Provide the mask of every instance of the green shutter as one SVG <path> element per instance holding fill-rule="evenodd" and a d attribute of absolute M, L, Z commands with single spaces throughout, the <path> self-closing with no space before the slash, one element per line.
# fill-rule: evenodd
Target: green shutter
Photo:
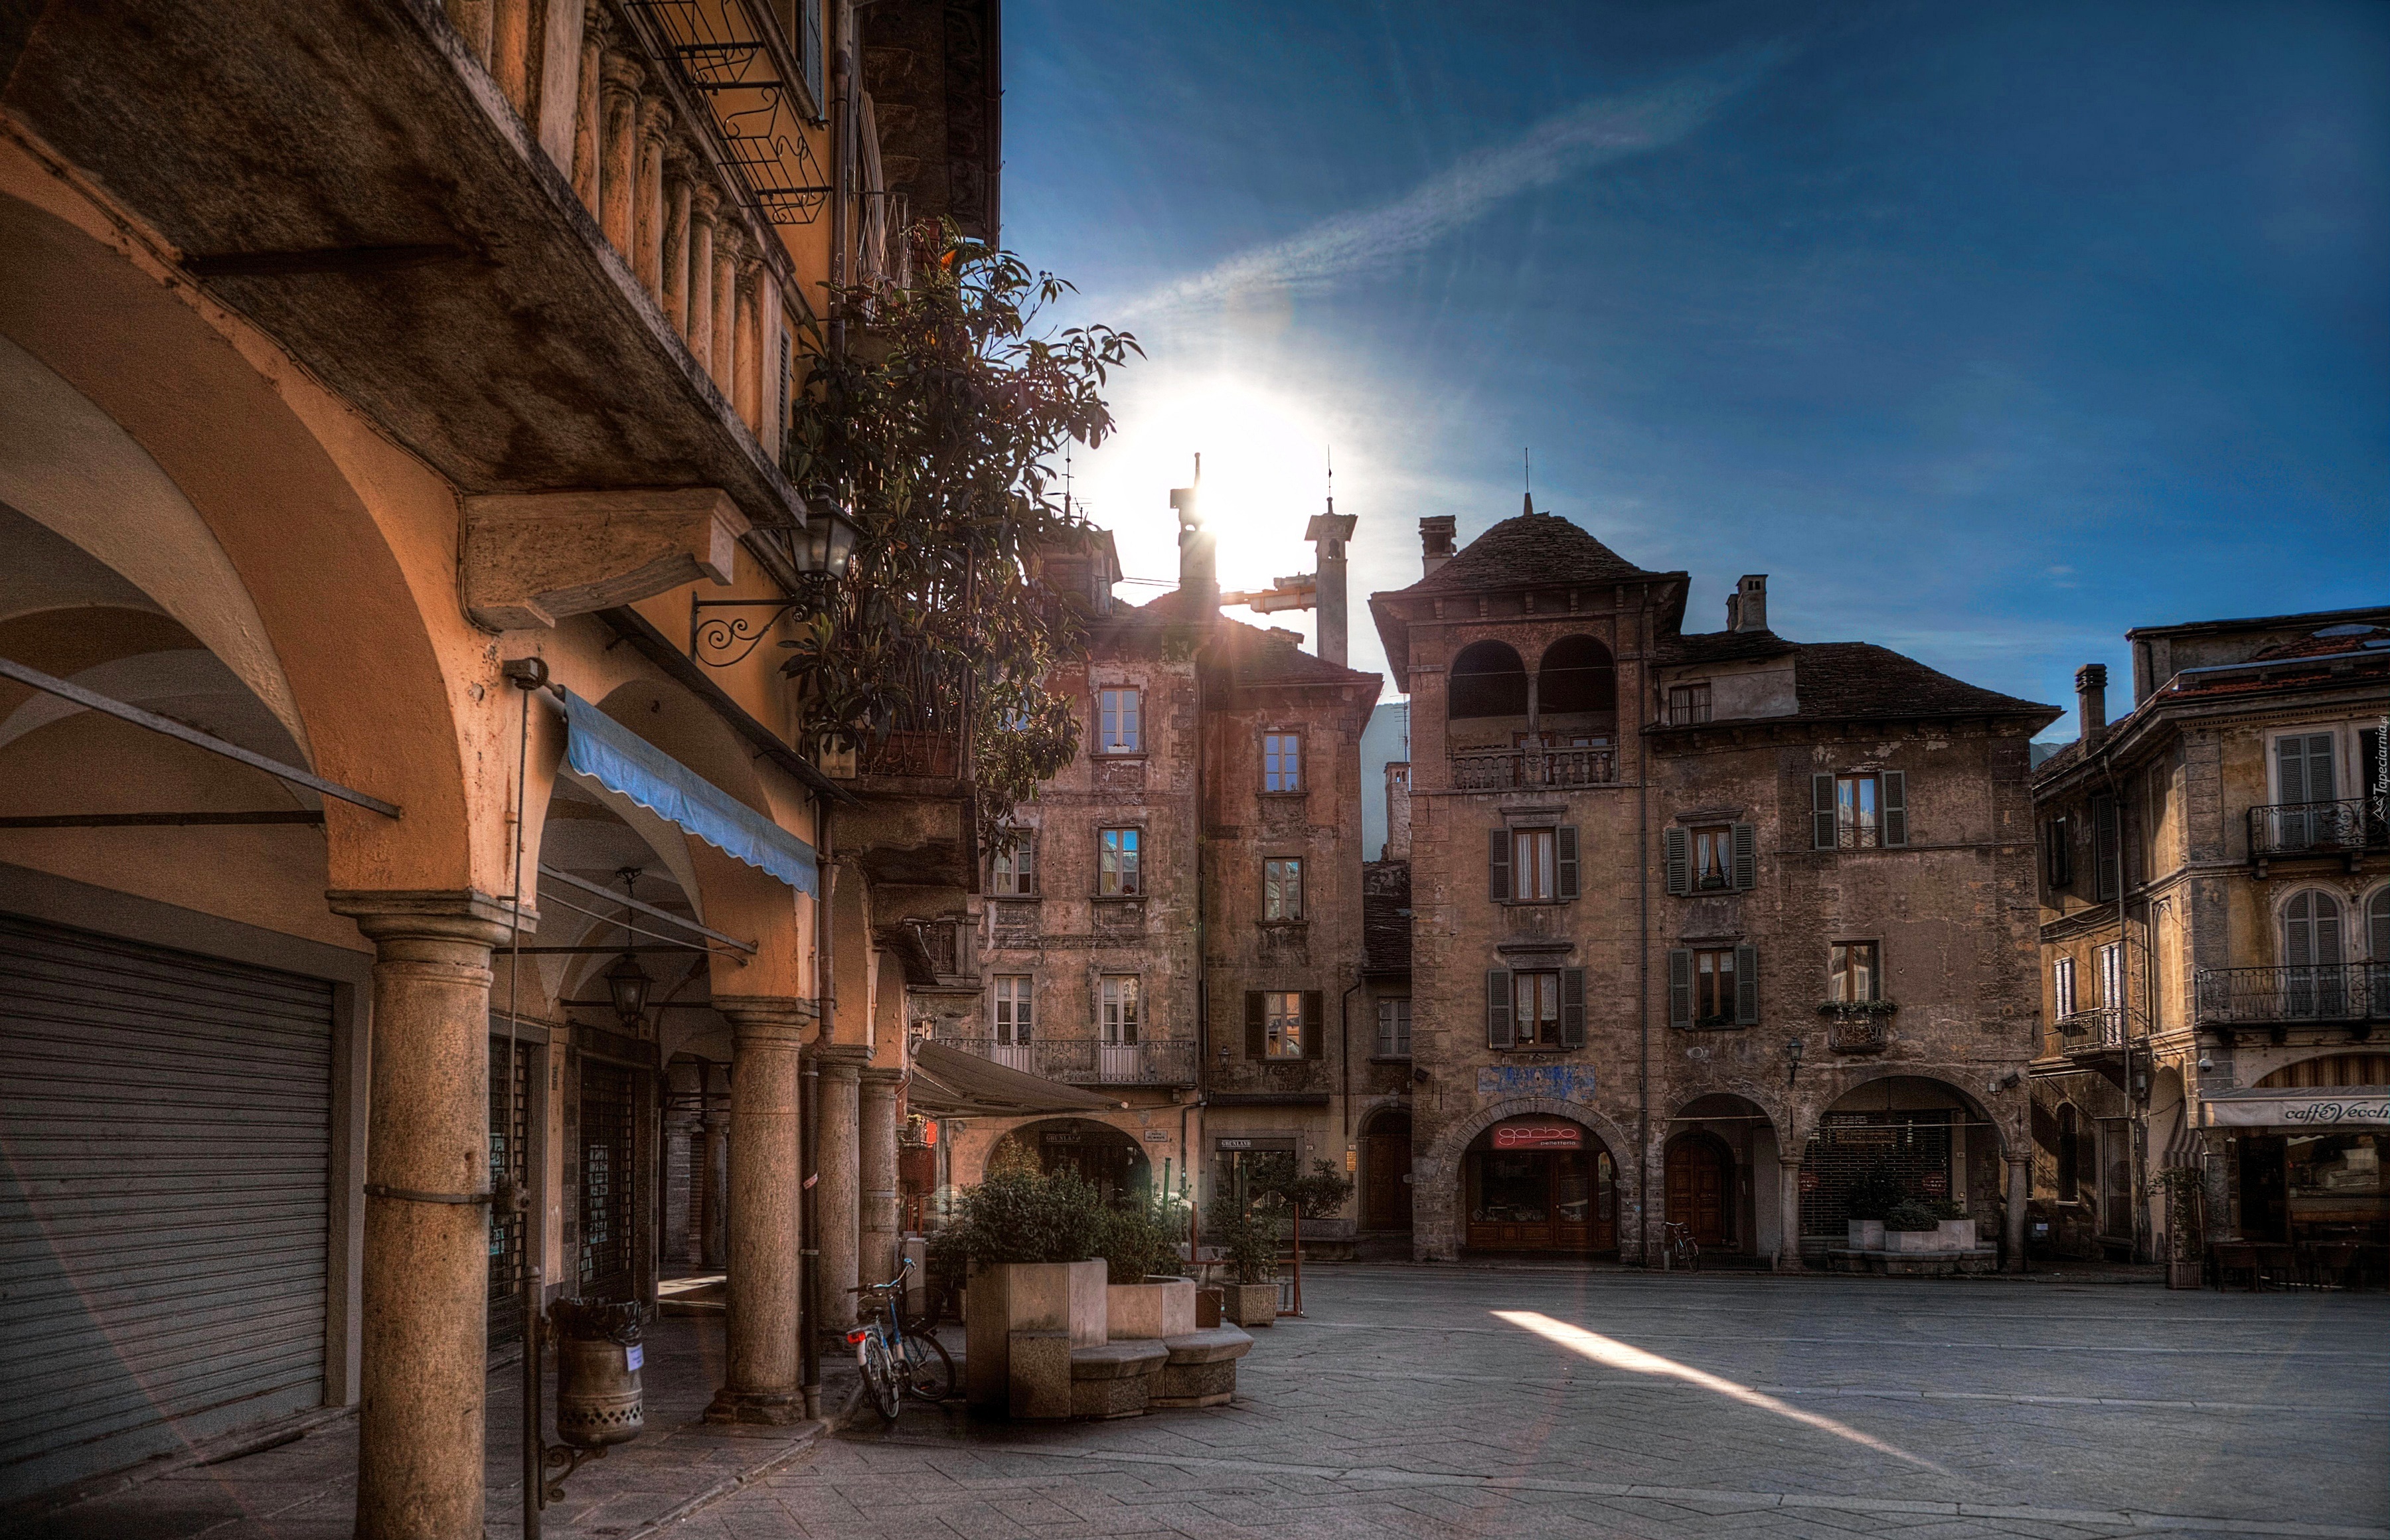
<path fill-rule="evenodd" d="M 1580 969 L 1562 969 L 1561 1009 L 1561 1046 L 1567 1048 L 1583 1047 L 1586 1038 L 1586 1015 L 1584 987 L 1584 970 Z"/>
<path fill-rule="evenodd" d="M 1759 994 L 1756 966 L 1756 947 L 1750 943 L 1741 943 L 1735 948 L 1736 985 L 1736 1020 L 1738 1025 L 1756 1025 L 1759 1019 Z"/>
<path fill-rule="evenodd" d="M 1510 836 L 1507 828 L 1497 828 L 1489 831 L 1488 857 L 1489 863 L 1489 898 L 1495 902 L 1507 902 L 1512 898 L 1510 869 Z"/>
<path fill-rule="evenodd" d="M 1750 823 L 1736 823 L 1731 826 L 1732 885 L 1737 891 L 1750 891 L 1755 887 L 1756 869 L 1755 826 Z"/>
<path fill-rule="evenodd" d="M 1824 850 L 1837 848 L 1836 777 L 1830 773 L 1813 775 L 1813 848 Z"/>
<path fill-rule="evenodd" d="M 1908 827 L 1905 799 L 1905 772 L 1886 771 L 1880 776 L 1882 841 L 1887 847 L 1906 846 L 1908 842 Z"/>
<path fill-rule="evenodd" d="M 1250 990 L 1245 992 L 1245 1051 L 1248 1058 L 1257 1059 L 1266 1058 L 1266 1035 L 1265 997 L 1263 992 Z"/>
<path fill-rule="evenodd" d="M 1317 1060 L 1324 1058 L 1324 992 L 1319 990 L 1303 991 L 1302 1002 L 1304 1042 L 1302 1058 Z"/>
<path fill-rule="evenodd" d="M 1668 950 L 1667 956 L 1670 1026 L 1688 1029 L 1691 1023 L 1693 995 L 1693 958 L 1690 949 L 1677 948 Z"/>
<path fill-rule="evenodd" d="M 1494 1048 L 1510 1048 L 1515 1045 L 1515 1033 L 1512 1016 L 1511 976 L 1509 970 L 1497 969 L 1486 972 L 1486 1011 L 1488 1046 Z"/>
<path fill-rule="evenodd" d="M 1664 883 L 1666 892 L 1672 895 L 1682 895 L 1690 892 L 1690 835 L 1684 828 L 1673 828 L 1664 831 Z"/>
<path fill-rule="evenodd" d="M 1579 852 L 1578 830 L 1574 826 L 1561 826 L 1556 831 L 1557 897 L 1565 900 L 1574 899 L 1579 896 Z"/>

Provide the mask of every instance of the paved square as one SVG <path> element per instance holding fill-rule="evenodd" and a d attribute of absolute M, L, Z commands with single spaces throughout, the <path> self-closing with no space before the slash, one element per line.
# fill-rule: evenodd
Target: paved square
<path fill-rule="evenodd" d="M 889 1432 L 851 1435 L 677 1526 L 675 1535 L 858 1540 L 1062 1540 L 1110 1535 L 1586 1537 L 2122 1534 L 2390 1536 L 2390 1300 L 2380 1296 L 2166 1292 L 2156 1288 L 1998 1280 L 1945 1282 L 1350 1266 L 1306 1277 L 1307 1318 L 1257 1333 L 1233 1406 L 1099 1424 L 977 1424 L 958 1411 L 912 1407 Z"/>

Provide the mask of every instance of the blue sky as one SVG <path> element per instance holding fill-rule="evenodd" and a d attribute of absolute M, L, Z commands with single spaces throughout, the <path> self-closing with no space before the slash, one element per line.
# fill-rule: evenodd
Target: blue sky
<path fill-rule="evenodd" d="M 1200 448 L 1227 586 L 1308 570 L 1301 518 L 1317 507 L 1332 445 L 1339 511 L 1358 514 L 1355 598 L 1418 577 L 1418 519 L 1454 513 L 1465 539 L 1520 507 L 1522 446 L 1532 448 L 1536 505 L 1574 520 L 1642 566 L 1693 573 L 1689 626 L 1714 629 L 1738 573 L 1768 572 L 1775 628 L 1800 640 L 1878 640 L 1979 684 L 2063 705 L 2080 661 L 2124 666 L 2127 626 L 2380 602 L 2390 596 L 2390 6 L 2256 5 L 1247 4 L 1015 0 L 1005 8 L 1005 242 L 1081 286 L 1067 319 L 1110 319 L 1135 330 L 1151 356 L 1117 380 L 1118 439 L 1073 463 L 1074 484 L 1139 578 L 1176 573 L 1168 495 Z M 1353 635 L 1355 666 L 1383 666 L 1366 619 Z"/>

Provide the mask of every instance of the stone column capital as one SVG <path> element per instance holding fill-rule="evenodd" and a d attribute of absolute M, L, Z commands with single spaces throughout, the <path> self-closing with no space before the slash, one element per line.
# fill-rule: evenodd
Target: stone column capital
<path fill-rule="evenodd" d="M 603 56 L 600 68 L 600 86 L 610 95 L 637 92 L 647 79 L 647 72 L 643 66 L 627 53 L 609 46 Z"/>
<path fill-rule="evenodd" d="M 718 261 L 727 260 L 735 263 L 741 260 L 747 242 L 746 233 L 740 224 L 734 218 L 724 218 L 719 221 L 715 237 L 715 255 Z"/>
<path fill-rule="evenodd" d="M 801 1046 L 804 1029 L 816 1020 L 815 1004 L 810 998 L 714 995 L 712 1002 L 714 1008 L 731 1021 L 735 1045 Z"/>
<path fill-rule="evenodd" d="M 870 1050 L 860 1046 L 830 1044 L 816 1046 L 808 1050 L 809 1056 L 815 1059 L 823 1073 L 839 1079 L 857 1080 L 869 1062 Z"/>
<path fill-rule="evenodd" d="M 1780 1152 L 1778 1159 L 1780 1165 L 1789 1171 L 1796 1171 L 1804 1162 L 1804 1157 L 1799 1154 L 1787 1154 Z"/>
<path fill-rule="evenodd" d="M 722 196 L 710 178 L 699 174 L 699 169 L 692 160 L 690 170 L 691 219 L 712 224 L 722 202 Z"/>
<path fill-rule="evenodd" d="M 2004 1154 L 2002 1158 L 2006 1164 L 2011 1167 L 2030 1167 L 2032 1158 L 2030 1154 Z"/>
<path fill-rule="evenodd" d="M 477 891 L 368 891 L 335 890 L 327 892 L 328 905 L 336 913 L 351 918 L 365 935 L 378 943 L 409 940 L 453 943 L 495 948 L 510 936 L 512 910 L 507 899 Z M 525 934 L 536 932 L 536 915 L 526 909 L 522 928 Z"/>
<path fill-rule="evenodd" d="M 893 1091 L 905 1078 L 905 1072 L 897 1068 L 866 1067 L 860 1072 L 861 1081 L 867 1086 L 872 1086 Z"/>
<path fill-rule="evenodd" d="M 667 98 L 658 93 L 647 92 L 642 95 L 639 128 L 640 138 L 651 142 L 662 142 L 669 135 L 675 121 L 673 109 Z"/>

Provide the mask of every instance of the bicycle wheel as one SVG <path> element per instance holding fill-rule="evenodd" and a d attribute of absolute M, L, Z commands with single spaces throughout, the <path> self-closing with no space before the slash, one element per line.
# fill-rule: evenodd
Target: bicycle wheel
<path fill-rule="evenodd" d="M 1687 1271 L 1697 1274 L 1700 1269 L 1700 1250 L 1697 1242 L 1688 1239 L 1685 1243 Z"/>
<path fill-rule="evenodd" d="M 943 1402 L 955 1393 L 955 1371 L 950 1354 L 935 1337 L 908 1329 L 904 1340 L 903 1351 L 906 1392 L 919 1401 Z"/>
<path fill-rule="evenodd" d="M 884 1420 L 894 1421 L 897 1416 L 902 1392 L 902 1384 L 884 1338 L 875 1329 L 862 1341 L 859 1358 L 859 1365 L 866 1392 Z"/>

